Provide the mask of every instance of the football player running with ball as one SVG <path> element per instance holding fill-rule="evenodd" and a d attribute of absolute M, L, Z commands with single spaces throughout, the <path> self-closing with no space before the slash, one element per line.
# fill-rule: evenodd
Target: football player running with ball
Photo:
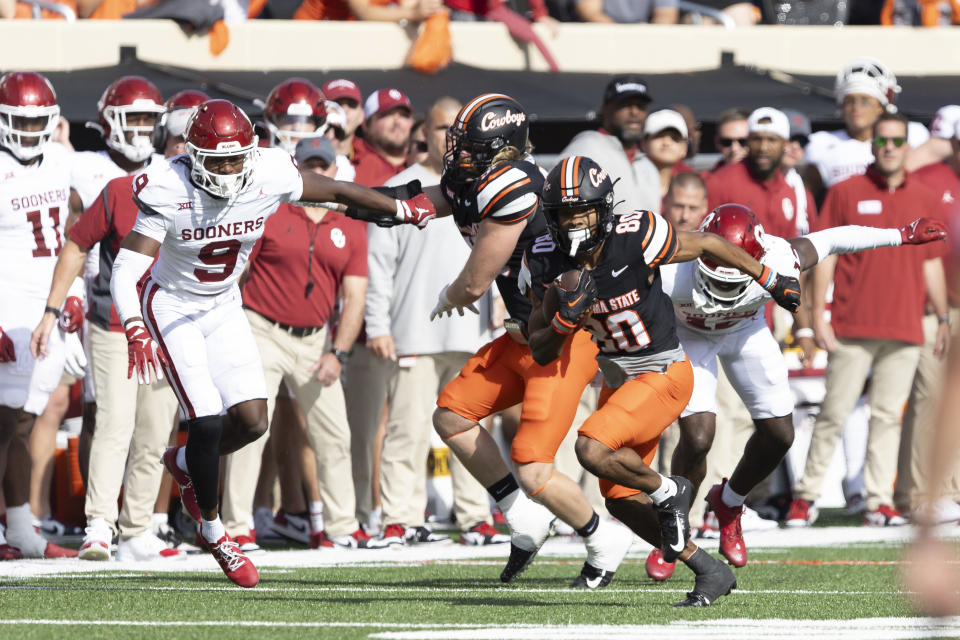
<path fill-rule="evenodd" d="M 482 347 L 442 391 L 433 420 L 438 433 L 476 479 L 489 491 L 504 515 L 511 532 L 511 552 L 500 579 L 508 583 L 528 566 L 549 534 L 552 521 L 558 516 L 579 533 L 587 549 L 587 560 L 572 586 L 594 588 L 608 585 L 634 538 L 626 528 L 598 517 L 575 482 L 553 468 L 556 451 L 572 425 L 582 392 L 596 373 L 595 347 L 583 331 L 564 343 L 552 363 L 536 363 L 527 344 L 526 319 L 530 316 L 531 304 L 519 291 L 517 281 L 524 249 L 547 232 L 539 200 L 544 174 L 529 154 L 529 117 L 518 102 L 503 94 L 485 94 L 465 103 L 448 132 L 444 171 L 440 186 L 425 189 L 440 215 L 451 215 L 473 248 L 463 270 L 442 292 L 431 316 L 476 310 L 472 305 L 495 281 L 508 310 L 507 333 Z M 522 402 L 521 420 L 509 452 L 517 475 L 513 476 L 491 435 L 479 424 L 482 419 Z M 420 192 L 416 182 L 390 192 L 398 198 Z M 394 218 L 383 221 L 368 217 L 383 224 L 394 224 Z"/>
<path fill-rule="evenodd" d="M 730 479 L 713 486 L 705 498 L 721 523 L 720 552 L 734 567 L 743 567 L 748 559 L 740 522 L 745 496 L 777 467 L 794 441 L 792 414 L 795 401 L 788 382 L 787 364 L 767 324 L 763 311 L 771 295 L 749 276 L 704 257 L 695 261 L 661 268 L 663 290 L 670 296 L 679 325 L 677 331 L 681 344 L 693 363 L 694 392 L 679 421 L 681 439 L 674 454 L 672 470 L 692 481 L 695 493 L 706 472 L 706 456 L 712 443 L 716 425 L 717 360 L 721 360 L 725 373 L 748 409 L 756 427 Z M 771 268 L 795 277 L 831 255 L 853 253 L 876 248 L 922 244 L 946 238 L 946 228 L 941 222 L 923 217 L 900 229 L 845 226 L 831 228 L 788 240 L 763 233 L 762 227 L 749 208 L 736 204 L 723 204 L 705 217 L 699 230 L 719 235 Z M 673 564 L 654 561 L 647 560 L 648 573 L 656 580 L 665 580 L 673 573 Z"/>
<path fill-rule="evenodd" d="M 665 477 L 650 468 L 661 432 L 678 417 L 690 399 L 694 384 L 693 369 L 678 340 L 672 303 L 662 289 L 659 266 L 705 257 L 749 274 L 783 307 L 794 312 L 801 302 L 798 279 L 776 274 L 740 248 L 713 234 L 677 231 L 661 215 L 643 210 L 614 217 L 613 185 L 609 175 L 590 158 L 578 156 L 563 159 L 548 175 L 541 195 L 549 233 L 526 249 L 520 287 L 529 290 L 535 302 L 530 317 L 530 346 L 534 359 L 543 366 L 555 360 L 584 326 L 599 346 L 598 365 L 605 378 L 598 409 L 580 427 L 575 451 L 581 464 L 598 477 L 610 513 L 660 550 L 668 561 L 683 560 L 696 575 L 695 587 L 678 606 L 708 606 L 736 586 L 734 575 L 726 565 L 698 548 L 690 539 L 688 516 L 694 493 L 691 482 L 679 476 Z M 572 288 L 570 271 L 579 271 L 579 281 Z"/>
<path fill-rule="evenodd" d="M 404 203 L 357 185 L 335 181 L 309 172 L 301 173 L 285 150 L 259 147 L 249 118 L 237 107 L 226 100 L 212 100 L 200 105 L 186 132 L 187 153 L 152 165 L 133 179 L 133 193 L 139 212 L 134 229 L 125 237 L 114 264 L 111 292 L 128 340 L 130 375 L 136 371 L 139 382 L 146 383 L 163 368 L 178 398 L 183 419 L 189 424 L 187 446 L 169 448 L 162 460 L 179 485 L 186 510 L 201 523 L 202 539 L 230 580 L 243 587 L 255 586 L 259 578 L 255 567 L 225 531 L 218 514 L 219 456 L 233 452 L 261 436 L 267 429 L 265 381 L 258 350 L 241 305 L 237 281 L 269 215 L 285 201 L 340 202 L 383 212 L 401 222 L 418 222 L 417 216 L 432 217 L 434 210 L 424 196 Z M 148 271 L 137 296 L 138 281 Z"/>

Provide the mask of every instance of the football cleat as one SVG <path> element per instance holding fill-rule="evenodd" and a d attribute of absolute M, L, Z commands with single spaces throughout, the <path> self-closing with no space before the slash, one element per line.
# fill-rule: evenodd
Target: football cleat
<path fill-rule="evenodd" d="M 633 532 L 626 527 L 618 523 L 601 519 L 595 532 L 583 539 L 587 552 L 587 558 L 579 576 L 575 579 L 571 586 L 594 588 L 607 586 L 613 578 L 615 572 L 632 545 L 634 538 Z"/>
<path fill-rule="evenodd" d="M 199 523 L 201 519 L 200 509 L 196 499 L 195 491 L 189 473 L 179 468 L 176 461 L 178 451 L 180 447 L 168 447 L 162 457 L 163 464 L 167 470 L 178 484 L 181 499 L 182 507 L 193 520 Z"/>
<path fill-rule="evenodd" d="M 402 524 L 395 523 L 387 525 L 380 535 L 375 538 L 370 539 L 366 548 L 378 549 L 382 549 L 394 546 L 401 546 L 407 543 L 406 530 Z"/>
<path fill-rule="evenodd" d="M 676 562 L 666 562 L 663 558 L 663 554 L 660 549 L 654 548 L 648 555 L 645 564 L 645 568 L 648 576 L 655 581 L 661 582 L 670 578 L 674 573 L 676 566 Z"/>
<path fill-rule="evenodd" d="M 677 486 L 677 493 L 654 507 L 657 513 L 660 526 L 661 548 L 665 562 L 675 562 L 684 549 L 690 537 L 689 518 L 690 505 L 693 498 L 693 488 L 689 480 L 680 476 L 670 476 Z"/>
<path fill-rule="evenodd" d="M 59 558 L 78 558 L 78 551 L 73 549 L 61 547 L 51 542 L 47 542 L 45 549 L 41 557 L 46 559 Z"/>
<path fill-rule="evenodd" d="M 435 533 L 429 528 L 425 526 L 414 526 L 406 529 L 405 534 L 406 544 L 417 544 L 452 543 L 452 539 L 447 536 Z"/>
<path fill-rule="evenodd" d="M 720 552 L 733 567 L 744 567 L 747 563 L 747 552 L 742 533 L 741 522 L 743 507 L 731 507 L 725 504 L 722 499 L 723 488 L 727 483 L 727 478 L 723 478 L 721 483 L 713 486 L 709 491 L 705 499 L 718 518 L 720 526 L 720 537 L 719 548 Z"/>
<path fill-rule="evenodd" d="M 357 549 L 360 548 L 368 548 L 371 539 L 362 526 L 351 534 L 340 536 L 330 536 L 324 531 L 311 534 L 311 548 L 318 548 L 325 547 L 330 548 L 336 547 L 341 548 Z"/>
<path fill-rule="evenodd" d="M 511 550 L 507 563 L 500 576 L 501 581 L 509 582 L 526 569 L 548 537 L 555 517 L 547 508 L 531 499 L 518 489 L 498 502 L 505 517 L 511 532 Z"/>
<path fill-rule="evenodd" d="M 65 524 L 55 519 L 52 516 L 48 515 L 39 520 L 35 519 L 34 526 L 37 527 L 42 535 L 49 540 L 54 540 L 61 541 L 67 539 L 74 539 L 83 537 L 85 533 L 84 528 L 72 525 Z"/>
<path fill-rule="evenodd" d="M 710 570 L 696 576 L 694 590 L 687 593 L 685 600 L 675 603 L 674 607 L 703 607 L 710 606 L 720 597 L 727 595 L 737 586 L 736 579 L 731 569 L 718 559 L 708 556 L 711 562 Z"/>
<path fill-rule="evenodd" d="M 15 548 L 6 543 L 0 544 L 0 561 L 15 560 L 23 559 L 23 556 L 18 549 Z"/>
<path fill-rule="evenodd" d="M 290 540 L 304 544 L 310 544 L 311 527 L 308 512 L 303 512 L 295 514 L 287 512 L 281 508 L 276 513 L 270 527 L 273 532 Z"/>
<path fill-rule="evenodd" d="M 819 512 L 813 502 L 798 498 L 791 502 L 785 521 L 786 527 L 807 527 L 812 525 L 817 519 Z"/>
<path fill-rule="evenodd" d="M 246 588 L 254 587 L 259 581 L 259 575 L 256 568 L 250 560 L 244 553 L 236 542 L 224 535 L 215 543 L 211 543 L 201 537 L 203 544 L 212 554 L 219 564 L 225 575 L 233 582 L 239 586 Z"/>
<path fill-rule="evenodd" d="M 459 542 L 463 545 L 472 545 L 477 546 L 508 543 L 511 537 L 500 532 L 487 522 L 480 522 L 475 525 L 466 531 L 461 532 Z"/>
<path fill-rule="evenodd" d="M 703 522 L 697 531 L 696 538 L 711 539 L 718 539 L 720 534 L 719 529 L 719 522 L 715 513 L 708 507 L 705 512 Z"/>
<path fill-rule="evenodd" d="M 615 573 L 614 571 L 607 571 L 594 567 L 587 560 L 583 566 L 580 574 L 571 584 L 571 588 L 585 588 L 594 589 L 604 587 L 609 585 L 613 578 Z"/>
<path fill-rule="evenodd" d="M 907 524 L 907 521 L 899 511 L 888 505 L 881 505 L 880 507 L 872 511 L 865 512 L 863 524 L 869 526 L 902 526 Z"/>
<path fill-rule="evenodd" d="M 238 544 L 240 549 L 245 553 L 253 553 L 262 551 L 262 549 L 258 543 L 257 545 L 255 531 L 251 531 L 249 535 L 239 535 L 234 537 L 234 541 Z"/>
<path fill-rule="evenodd" d="M 118 561 L 180 560 L 187 558 L 184 551 L 169 546 L 152 532 L 148 530 L 140 535 L 120 540 L 118 544 L 116 557 Z"/>

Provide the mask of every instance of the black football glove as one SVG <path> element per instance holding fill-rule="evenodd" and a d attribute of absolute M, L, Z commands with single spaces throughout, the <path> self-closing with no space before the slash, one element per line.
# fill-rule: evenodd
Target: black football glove
<path fill-rule="evenodd" d="M 592 305 L 596 300 L 598 293 L 598 289 L 590 270 L 583 269 L 576 290 L 568 291 L 556 285 L 558 297 L 558 309 L 556 313 L 560 326 L 570 330 L 561 332 L 570 333 L 578 327 L 586 317 Z M 555 328 L 558 323 L 554 322 Z"/>
<path fill-rule="evenodd" d="M 792 276 L 784 276 L 778 274 L 764 264 L 763 270 L 757 282 L 766 289 L 777 304 L 792 313 L 796 312 L 800 305 L 801 300 L 799 280 Z"/>

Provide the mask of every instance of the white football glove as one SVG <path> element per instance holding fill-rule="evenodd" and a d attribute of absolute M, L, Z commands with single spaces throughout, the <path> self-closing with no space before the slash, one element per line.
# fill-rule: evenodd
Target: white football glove
<path fill-rule="evenodd" d="M 439 295 L 437 304 L 429 316 L 431 321 L 439 317 L 445 315 L 452 318 L 452 313 L 455 309 L 461 317 L 464 315 L 464 309 L 468 309 L 474 313 L 479 315 L 479 311 L 475 305 L 471 303 L 466 305 L 457 305 L 451 302 L 447 296 L 447 291 L 450 285 L 446 285 L 441 291 Z"/>
<path fill-rule="evenodd" d="M 64 369 L 67 373 L 75 378 L 80 379 L 84 377 L 86 368 L 88 363 L 85 353 L 77 332 L 63 333 L 64 339 L 65 354 L 66 354 Z"/>

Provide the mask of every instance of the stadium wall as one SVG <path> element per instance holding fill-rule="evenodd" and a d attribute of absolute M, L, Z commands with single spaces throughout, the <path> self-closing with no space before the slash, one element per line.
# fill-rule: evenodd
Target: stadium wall
<path fill-rule="evenodd" d="M 3 69 L 64 71 L 117 64 L 120 45 L 136 45 L 141 59 L 206 70 L 394 69 L 402 66 L 416 31 L 393 24 L 352 22 L 252 21 L 230 27 L 230 46 L 219 56 L 211 55 L 206 37 L 189 37 L 171 21 L 82 21 L 78 22 L 9 20 L 0 22 L 0 62 Z M 719 27 L 627 25 L 596 25 L 563 23 L 555 39 L 540 25 L 535 27 L 564 72 L 626 72 L 669 73 L 717 68 L 722 52 L 732 52 L 737 63 L 796 73 L 833 75 L 844 61 L 860 55 L 871 55 L 883 59 L 897 75 L 960 75 L 960 30 L 945 28 L 921 29 L 869 27 L 797 27 L 761 26 L 732 30 Z M 547 63 L 534 47 L 519 44 L 502 25 L 490 23 L 455 23 L 451 25 L 455 61 L 484 69 L 546 71 Z"/>

